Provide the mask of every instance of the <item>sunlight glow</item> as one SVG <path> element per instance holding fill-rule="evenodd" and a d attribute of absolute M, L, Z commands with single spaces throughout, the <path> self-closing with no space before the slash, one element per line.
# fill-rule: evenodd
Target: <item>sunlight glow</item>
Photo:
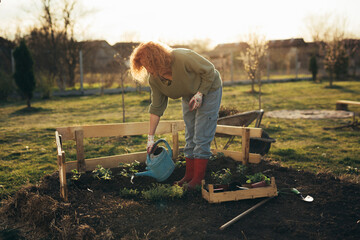
<path fill-rule="evenodd" d="M 254 0 L 250 1 L 232 0 L 151 0 L 139 0 L 135 1 L 121 0 L 78 0 L 82 8 L 91 11 L 88 15 L 78 20 L 78 39 L 105 39 L 111 44 L 121 41 L 131 40 L 138 41 L 157 40 L 175 43 L 182 43 L 195 39 L 210 39 L 215 43 L 239 41 L 244 35 L 250 32 L 259 31 L 269 39 L 279 39 L 299 37 L 307 38 L 306 27 L 303 20 L 310 14 L 318 14 L 328 12 L 343 16 L 348 19 L 350 29 L 358 36 L 360 32 L 360 15 L 356 12 L 360 7 L 360 1 L 352 0 L 304 0 L 300 2 L 296 2 L 285 0 Z M 17 27 L 24 31 L 36 21 L 41 1 L 37 0 L 3 0 L 0 4 L 0 15 L 2 19 L 0 23 L 0 34 L 14 35 Z M 31 1 L 35 4 L 27 4 Z"/>

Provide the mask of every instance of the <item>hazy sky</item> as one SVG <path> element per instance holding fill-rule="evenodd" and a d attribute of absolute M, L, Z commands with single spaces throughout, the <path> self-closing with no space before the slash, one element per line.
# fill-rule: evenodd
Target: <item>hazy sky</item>
<path fill-rule="evenodd" d="M 307 29 L 303 19 L 310 15 L 323 15 L 328 13 L 347 18 L 349 31 L 358 36 L 360 35 L 360 0 L 302 0 L 298 1 L 292 0 L 212 0 L 79 0 L 81 9 L 91 10 L 89 14 L 79 20 L 78 36 L 82 39 L 105 39 L 111 44 L 124 40 L 134 40 L 138 41 L 157 40 L 174 43 L 185 42 L 196 38 L 201 39 L 210 38 L 215 43 L 238 41 L 247 33 L 256 31 L 266 36 L 267 39 L 281 39 L 299 37 L 303 37 L 308 41 Z M 0 35 L 11 36 L 18 28 L 25 29 L 33 24 L 39 14 L 40 0 L 1 0 L 0 7 Z"/>

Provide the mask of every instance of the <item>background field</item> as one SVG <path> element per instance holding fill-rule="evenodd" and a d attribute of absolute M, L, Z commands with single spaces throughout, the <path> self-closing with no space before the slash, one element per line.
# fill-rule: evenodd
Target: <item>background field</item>
<path fill-rule="evenodd" d="M 122 122 L 121 95 L 105 95 L 101 96 L 70 97 L 66 98 L 54 98 L 50 100 L 35 100 L 32 105 L 36 111 L 28 112 L 23 110 L 25 106 L 25 102 L 7 103 L 1 103 L 0 109 L 0 199 L 20 188 L 24 184 L 37 182 L 43 175 L 54 172 L 57 168 L 54 132 L 56 127 L 91 124 L 116 123 Z M 299 119 L 295 120 L 277 119 L 264 117 L 261 127 L 267 131 L 269 135 L 277 140 L 266 157 L 285 166 L 316 172 L 331 172 L 335 175 L 359 183 L 360 153 L 360 133 L 358 129 L 345 128 L 338 130 L 323 130 L 323 127 L 333 127 L 348 123 L 352 119 L 333 120 L 335 119 L 315 120 Z M 287 83 L 267 84 L 262 86 L 263 93 L 262 98 L 264 112 L 285 109 L 291 110 L 298 109 L 321 109 L 334 110 L 336 100 L 341 99 L 360 101 L 360 81 L 354 81 L 336 82 L 334 88 L 328 88 L 328 83 L 315 83 L 304 81 Z M 86 158 L 140 151 L 145 150 L 146 140 L 146 135 L 124 138 L 117 138 L 85 139 L 85 154 Z M 250 85 L 224 87 L 222 105 L 244 111 L 254 110 L 258 108 L 257 94 L 249 94 Z M 140 122 L 149 120 L 147 112 L 149 100 L 149 92 L 127 93 L 125 97 L 126 113 L 126 122 Z M 163 118 L 165 120 L 182 118 L 180 100 L 171 100 Z M 75 160 L 76 154 L 73 143 L 64 143 L 67 160 Z M 180 146 L 184 144 L 183 134 L 180 134 Z M 229 149 L 237 149 L 238 145 L 233 143 Z M 360 112 L 360 108 L 350 107 L 350 109 Z M 171 137 L 165 135 L 168 141 L 171 142 Z M 220 139 L 217 144 L 224 144 Z"/>

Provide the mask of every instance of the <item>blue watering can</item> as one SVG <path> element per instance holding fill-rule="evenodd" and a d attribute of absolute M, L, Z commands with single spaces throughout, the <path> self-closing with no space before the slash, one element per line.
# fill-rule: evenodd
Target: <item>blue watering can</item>
<path fill-rule="evenodd" d="M 165 139 L 159 139 L 159 140 L 155 142 L 153 146 L 154 152 L 150 154 L 147 154 L 146 165 L 147 165 L 146 170 L 148 171 L 137 173 L 135 173 L 135 176 L 147 176 L 155 178 L 158 182 L 161 182 L 166 180 L 172 173 L 175 167 L 175 165 L 172 159 L 172 152 L 171 148 Z M 164 142 L 168 149 L 168 151 L 163 147 L 156 147 L 160 142 Z"/>

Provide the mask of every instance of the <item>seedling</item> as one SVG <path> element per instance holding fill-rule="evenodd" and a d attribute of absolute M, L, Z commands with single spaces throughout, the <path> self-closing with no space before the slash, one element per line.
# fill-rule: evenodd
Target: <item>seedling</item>
<path fill-rule="evenodd" d="M 221 171 L 213 172 L 211 173 L 211 177 L 213 178 L 216 183 L 221 184 L 229 184 L 231 182 L 232 178 L 232 174 L 229 168 L 224 169 L 223 168 L 221 173 Z"/>
<path fill-rule="evenodd" d="M 237 167 L 236 172 L 242 175 L 244 175 L 247 170 L 247 167 L 244 165 L 239 164 Z"/>
<path fill-rule="evenodd" d="M 217 154 L 215 155 L 210 156 L 209 160 L 214 161 L 212 160 L 221 159 L 225 157 L 224 153 L 220 152 L 217 152 L 219 153 L 215 153 Z"/>
<path fill-rule="evenodd" d="M 107 180 L 111 180 L 112 178 L 112 171 L 110 169 L 106 169 L 101 166 L 102 165 L 97 165 L 96 169 L 92 171 L 93 177 L 95 178 Z"/>
<path fill-rule="evenodd" d="M 120 163 L 119 166 L 124 168 L 122 170 L 119 174 L 120 175 L 126 177 L 130 177 L 132 176 L 140 170 L 135 169 L 138 167 L 139 167 L 140 164 L 141 163 L 135 160 L 134 162 L 125 164 L 124 163 Z"/>
<path fill-rule="evenodd" d="M 81 175 L 81 173 L 79 173 L 77 169 L 74 169 L 70 171 L 74 174 L 71 176 L 71 180 L 78 181 L 80 179 Z"/>

